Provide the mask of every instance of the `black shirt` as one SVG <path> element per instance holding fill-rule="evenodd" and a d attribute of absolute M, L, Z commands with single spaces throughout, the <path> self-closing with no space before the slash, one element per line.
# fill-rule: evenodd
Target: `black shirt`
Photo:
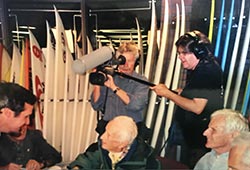
<path fill-rule="evenodd" d="M 223 105 L 222 76 L 222 71 L 216 61 L 212 60 L 201 60 L 194 70 L 189 70 L 187 74 L 187 79 L 186 84 L 181 94 L 181 96 L 191 99 L 196 98 L 203 98 L 208 100 L 208 101 L 202 113 L 199 115 L 189 111 L 187 111 L 179 107 L 178 106 L 175 115 L 175 120 L 179 123 L 185 140 L 188 145 L 195 148 L 205 147 L 206 139 L 203 135 L 203 133 L 208 126 L 210 120 L 210 116 L 215 110 L 222 109 Z"/>
<path fill-rule="evenodd" d="M 9 164 L 10 163 L 14 163 L 25 166 L 30 159 L 33 159 L 41 163 L 44 163 L 45 166 L 51 166 L 59 162 L 61 162 L 62 158 L 60 153 L 55 150 L 51 145 L 49 145 L 43 137 L 41 132 L 37 130 L 27 130 L 27 133 L 25 138 L 22 142 L 18 143 L 15 142 L 10 139 L 6 134 L 2 133 L 0 137 L 0 166 L 5 166 Z"/>

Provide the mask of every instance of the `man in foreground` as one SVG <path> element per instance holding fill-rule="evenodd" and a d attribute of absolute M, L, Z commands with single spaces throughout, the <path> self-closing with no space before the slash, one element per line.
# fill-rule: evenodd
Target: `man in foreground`
<path fill-rule="evenodd" d="M 160 167 L 158 160 L 156 160 L 153 154 L 153 148 L 151 147 L 140 138 L 136 138 L 138 133 L 136 124 L 133 119 L 127 116 L 118 116 L 113 119 L 107 124 L 106 129 L 102 136 L 100 137 L 99 146 L 98 150 L 92 152 L 88 152 L 78 155 L 76 159 L 67 167 L 70 169 L 123 169 L 159 169 Z"/>
<path fill-rule="evenodd" d="M 227 170 L 228 168 L 227 164 L 229 152 L 233 139 L 241 133 L 239 132 L 248 131 L 249 131 L 248 123 L 247 121 L 243 116 L 243 115 L 238 112 L 231 110 L 227 109 L 223 109 L 221 110 L 215 111 L 211 116 L 211 120 L 208 127 L 204 132 L 204 137 L 205 135 L 207 139 L 206 146 L 207 148 L 211 148 L 212 150 L 206 154 L 199 160 L 195 166 L 194 170 Z"/>

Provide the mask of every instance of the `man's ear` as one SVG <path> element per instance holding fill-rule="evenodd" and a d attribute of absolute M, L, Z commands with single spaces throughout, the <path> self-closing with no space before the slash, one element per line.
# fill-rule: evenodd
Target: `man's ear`
<path fill-rule="evenodd" d="M 240 133 L 238 131 L 234 131 L 233 133 L 232 131 L 232 139 L 233 139 L 239 135 Z"/>
<path fill-rule="evenodd" d="M 128 142 L 122 142 L 119 147 L 120 147 L 120 150 L 124 152 L 126 152 L 128 148 Z"/>
<path fill-rule="evenodd" d="M 1 110 L 2 114 L 6 116 L 7 117 L 14 117 L 14 113 L 11 109 L 7 108 L 2 108 Z"/>

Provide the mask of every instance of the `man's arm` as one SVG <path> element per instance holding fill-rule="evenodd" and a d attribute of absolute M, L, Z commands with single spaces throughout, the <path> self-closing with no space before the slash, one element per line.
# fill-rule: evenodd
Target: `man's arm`
<path fill-rule="evenodd" d="M 5 166 L 0 166 L 0 170 L 20 170 L 22 167 L 22 165 L 20 165 L 13 163 L 11 163 Z"/>
<path fill-rule="evenodd" d="M 94 152 L 88 152 L 79 154 L 75 160 L 68 165 L 68 168 L 71 169 L 100 169 L 101 162 L 100 159 L 100 151 L 98 150 Z"/>
<path fill-rule="evenodd" d="M 166 85 L 162 84 L 160 84 L 153 87 L 149 87 L 153 90 L 154 90 L 157 95 L 161 96 L 173 101 L 174 103 L 180 107 L 185 110 L 190 111 L 198 115 L 201 114 L 205 107 L 207 103 L 207 99 L 201 98 L 197 98 L 189 99 L 181 96 L 173 92 L 166 87 Z"/>
<path fill-rule="evenodd" d="M 39 160 L 39 163 L 44 166 L 42 167 L 47 167 L 52 166 L 62 161 L 62 157 L 61 154 L 44 139 L 40 131 L 36 130 L 34 133 L 35 137 L 33 138 L 34 142 L 38 148 L 38 152 L 36 156 L 37 160 Z"/>

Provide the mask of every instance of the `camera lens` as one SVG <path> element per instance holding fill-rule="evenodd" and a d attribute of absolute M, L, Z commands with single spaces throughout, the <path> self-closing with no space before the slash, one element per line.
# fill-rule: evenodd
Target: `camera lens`
<path fill-rule="evenodd" d="M 98 71 L 100 72 L 96 72 L 90 73 L 89 78 L 90 83 L 94 85 L 99 85 L 103 86 L 105 81 L 107 81 L 107 75 L 105 73 Z"/>

